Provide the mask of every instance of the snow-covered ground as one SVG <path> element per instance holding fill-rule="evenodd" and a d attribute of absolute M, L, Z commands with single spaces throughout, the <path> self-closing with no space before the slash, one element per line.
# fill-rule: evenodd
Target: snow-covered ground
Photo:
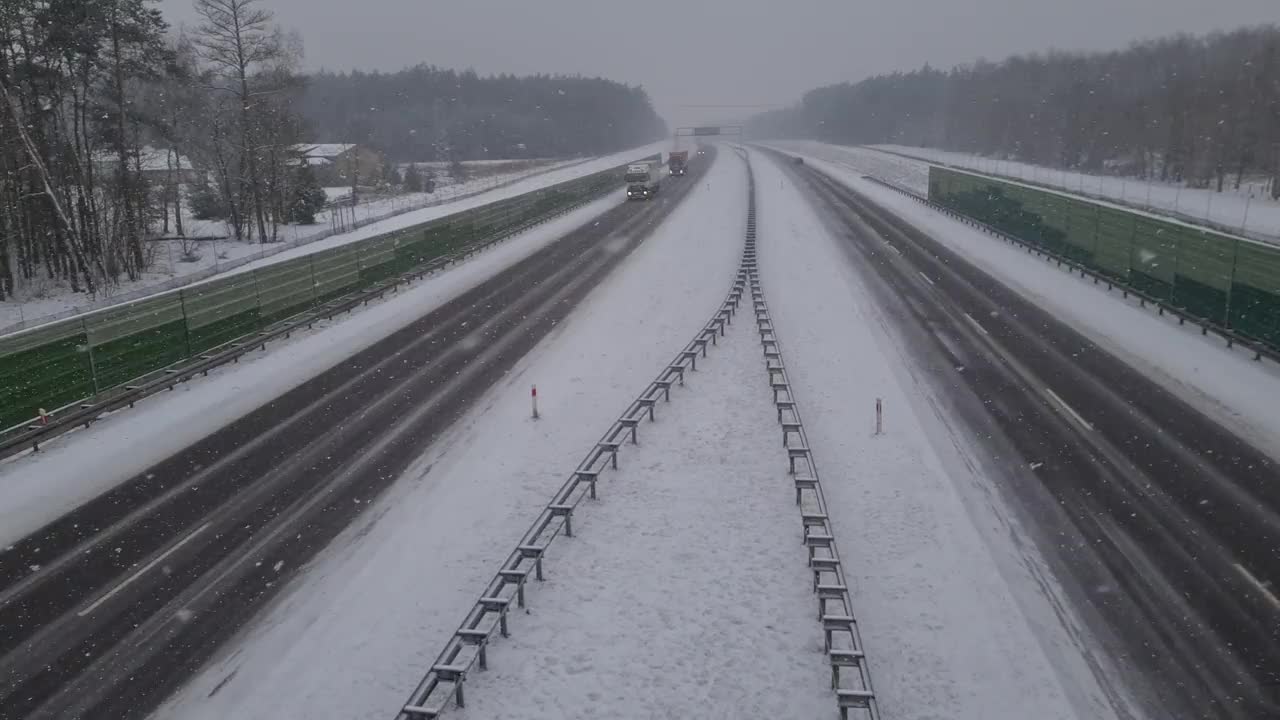
<path fill-rule="evenodd" d="M 810 162 L 904 218 L 942 242 L 1106 348 L 1252 442 L 1257 448 L 1280 451 L 1280 366 L 1270 361 L 1254 361 L 1250 352 L 1240 346 L 1230 350 L 1216 335 L 1203 336 L 1194 325 L 1179 326 L 1173 316 L 1162 316 L 1092 282 L 998 240 L 900 194 L 862 179 L 860 172 L 810 156 Z"/>
<path fill-rule="evenodd" d="M 844 563 L 884 718 L 1002 720 L 1111 718 L 1115 714 L 1089 668 L 1086 643 L 1075 626 L 1066 626 L 1027 567 L 1045 567 L 1030 544 L 1009 541 L 1022 533 L 979 468 L 968 442 L 943 423 L 926 387 L 905 370 L 912 361 L 893 334 L 853 264 L 803 196 L 771 160 L 756 155 L 762 279 L 813 455 L 822 473 L 829 512 Z M 875 399 L 884 401 L 885 434 L 873 435 Z"/>
<path fill-rule="evenodd" d="M 605 475 L 599 502 L 586 506 L 571 541 L 559 541 L 548 555 L 546 582 L 535 589 L 530 616 L 516 618 L 512 637 L 492 645 L 488 672 L 473 675 L 468 687 L 468 706 L 457 718 L 519 718 L 526 720 L 617 718 L 822 718 L 836 715 L 805 551 L 800 541 L 800 523 L 754 325 L 739 321 L 673 395 L 671 406 L 662 405 L 657 424 L 643 428 L 641 447 L 623 455 L 619 472 Z"/>
<path fill-rule="evenodd" d="M 363 195 L 355 208 L 327 209 L 317 213 L 315 225 L 285 225 L 280 228 L 281 243 L 294 243 L 415 209 L 455 202 L 461 198 L 492 190 L 521 180 L 590 161 L 582 158 L 556 161 L 544 161 L 542 165 L 510 171 L 479 174 L 457 182 L 446 174 L 436 178 L 436 190 L 432 193 L 407 193 L 396 195 Z M 201 242 L 202 247 L 215 248 L 228 254 L 229 260 L 263 250 L 261 243 L 240 243 L 225 239 L 231 231 L 223 220 L 198 220 L 191 216 L 188 208 L 184 208 L 184 230 L 188 237 L 220 239 L 216 242 Z M 327 198 L 332 201 L 350 197 L 352 188 L 348 187 L 324 187 Z M 160 271 L 176 272 L 166 264 Z M 208 267 L 213 264 L 211 259 L 203 264 Z"/>
<path fill-rule="evenodd" d="M 745 178 L 738 158 L 722 152 L 703 185 L 546 339 L 497 384 L 368 511 L 363 520 L 330 545 L 258 620 L 155 715 L 159 718 L 239 718 L 384 719 L 397 710 L 533 518 L 607 426 L 703 324 L 722 299 L 737 265 L 745 210 Z M 529 420 L 528 391 L 532 383 L 538 384 L 540 421 Z M 513 616 L 512 635 L 523 638 L 538 617 Z M 507 640 L 492 645 L 492 662 L 506 666 Z M 624 501 L 612 484 L 602 485 L 602 505 Z M 546 608 L 542 586 L 530 591 L 531 612 Z M 560 565 L 549 561 L 548 573 L 560 579 Z"/>
<path fill-rule="evenodd" d="M 177 385 L 174 391 L 151 396 L 132 409 L 122 409 L 93 424 L 89 429 L 73 431 L 42 445 L 40 454 L 24 453 L 0 464 L 0 547 L 4 547 L 121 482 L 378 341 L 623 201 L 621 190 L 548 223 L 532 229 L 360 311 L 317 324 L 315 330 L 297 334 L 202 377 Z"/>
<path fill-rule="evenodd" d="M 503 188 L 466 197 L 446 205 L 434 206 L 408 212 L 365 225 L 357 229 L 291 248 L 287 247 L 268 257 L 254 260 L 226 272 L 230 274 L 249 271 L 423 223 L 433 219 L 460 212 L 496 201 L 513 197 L 615 167 L 628 159 L 655 153 L 660 143 L 555 170 L 523 180 Z"/>
<path fill-rule="evenodd" d="M 341 245 L 584 176 L 662 151 L 669 143 L 664 141 L 587 161 L 569 161 L 550 170 L 539 169 L 491 190 L 494 176 L 475 178 L 470 191 L 467 184 L 454 186 L 431 195 L 389 197 L 362 204 L 354 210 L 357 223 L 383 217 L 352 231 L 351 208 L 344 208 L 341 221 L 329 211 L 319 214 L 317 225 L 284 227 L 284 242 L 267 245 L 214 240 L 187 243 L 200 258 L 193 262 L 183 262 L 183 241 L 154 242 L 157 269 L 144 274 L 138 281 L 123 283 L 103 296 L 93 300 L 59 285 L 30 288 L 21 301 L 0 301 L 0 334 L 182 286 L 238 268 L 257 267 Z M 209 228 L 184 227 L 190 236 L 207 230 L 211 234 L 226 234 L 219 221 Z"/>
<path fill-rule="evenodd" d="M 1280 202 L 1270 198 L 1265 182 L 1255 180 L 1243 182 L 1239 190 L 1234 188 L 1233 177 L 1226 183 L 1222 192 L 1130 177 L 1093 175 L 955 152 L 908 146 L 880 145 L 876 147 L 933 162 L 940 162 L 981 172 L 1021 179 L 1079 194 L 1117 201 L 1128 205 L 1175 216 L 1188 221 L 1205 221 L 1259 239 L 1280 242 Z"/>

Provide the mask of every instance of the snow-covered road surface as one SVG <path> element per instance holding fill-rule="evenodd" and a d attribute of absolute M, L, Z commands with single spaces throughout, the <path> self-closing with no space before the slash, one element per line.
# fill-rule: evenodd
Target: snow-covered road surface
<path fill-rule="evenodd" d="M 745 209 L 745 178 L 738 159 L 722 152 L 701 187 L 602 285 L 586 297 L 561 328 L 520 361 L 505 381 L 497 384 L 368 511 L 362 520 L 337 539 L 282 596 L 154 716 L 164 718 L 384 718 L 397 710 L 530 521 L 600 433 L 696 331 L 722 299 L 739 257 Z M 538 385 L 541 421 L 529 420 L 529 385 Z"/>
<path fill-rule="evenodd" d="M 853 173 L 869 175 L 896 186 L 924 195 L 928 193 L 928 162 L 860 146 L 843 146 L 808 140 L 770 141 L 767 146 L 813 159 L 819 159 L 841 167 Z"/>
<path fill-rule="evenodd" d="M 947 245 L 1009 287 L 1049 311 L 1180 396 L 1196 404 L 1199 409 L 1280 460 L 1280 365 L 1267 360 L 1255 361 L 1251 352 L 1242 347 L 1230 348 L 1216 335 L 1204 336 L 1194 324 L 1179 325 L 1175 316 L 1158 314 L 1149 307 L 1142 307 L 1136 298 L 1130 299 L 1019 249 L 900 194 L 866 180 L 850 168 L 811 157 L 809 162 Z"/>
<path fill-rule="evenodd" d="M 883 715 L 887 718 L 968 718 L 987 720 L 1112 717 L 1109 705 L 1094 682 L 1072 632 L 1064 628 L 1022 563 L 1040 564 L 1029 549 L 1008 545 L 1011 520 L 980 488 L 986 485 L 964 439 L 942 429 L 923 386 L 913 382 L 902 366 L 907 362 L 850 259 L 788 178 L 773 163 L 757 154 L 755 162 L 759 191 L 761 274 L 816 462 L 822 467 L 828 508 L 844 560 Z M 874 437 L 875 399 L 885 407 L 885 434 Z M 993 547 L 992 538 L 1003 534 L 1006 544 Z"/>
<path fill-rule="evenodd" d="M 543 247 L 623 201 L 622 190 L 509 239 L 464 262 L 449 267 L 412 287 L 353 313 L 317 325 L 315 330 L 298 333 L 290 340 L 273 343 L 266 351 L 249 354 L 240 363 L 219 367 L 208 376 L 177 385 L 172 392 L 151 396 L 132 409 L 124 409 L 103 417 L 86 430 L 74 431 L 43 445 L 40 454 L 22 454 L 0 464 L 0 546 L 6 546 L 65 513 L 380 340 Z"/>

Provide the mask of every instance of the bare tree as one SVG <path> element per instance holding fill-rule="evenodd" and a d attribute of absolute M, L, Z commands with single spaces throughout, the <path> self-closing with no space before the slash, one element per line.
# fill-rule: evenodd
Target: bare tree
<path fill-rule="evenodd" d="M 259 107 L 260 97 L 251 90 L 251 81 L 255 72 L 279 60 L 283 51 L 280 31 L 272 23 L 273 14 L 260 6 L 260 0 L 195 0 L 195 10 L 203 19 L 193 39 L 204 58 L 212 66 L 215 80 L 210 90 L 231 94 L 235 104 L 233 137 L 238 140 L 234 158 L 231 164 L 237 194 L 255 222 L 259 240 L 267 240 L 267 203 L 264 194 L 261 149 L 256 143 L 254 113 Z"/>

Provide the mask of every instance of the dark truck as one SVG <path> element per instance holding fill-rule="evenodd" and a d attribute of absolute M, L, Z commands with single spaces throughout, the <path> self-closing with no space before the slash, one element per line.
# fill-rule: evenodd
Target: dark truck
<path fill-rule="evenodd" d="M 674 151 L 669 154 L 668 164 L 670 175 L 675 176 L 684 176 L 686 173 L 689 153 L 687 150 L 678 152 Z"/>
<path fill-rule="evenodd" d="M 658 193 L 660 186 L 660 162 L 639 162 L 628 165 L 624 180 L 627 184 L 627 199 L 633 199 L 648 200 Z"/>

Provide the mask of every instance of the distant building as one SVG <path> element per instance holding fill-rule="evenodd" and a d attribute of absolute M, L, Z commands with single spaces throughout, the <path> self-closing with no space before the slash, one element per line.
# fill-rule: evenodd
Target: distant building
<path fill-rule="evenodd" d="M 383 175 L 383 160 L 378 153 L 370 149 L 356 144 L 341 143 L 295 145 L 293 149 L 299 156 L 299 162 L 304 163 L 313 168 L 322 186 L 333 187 L 344 187 L 352 185 L 353 181 L 362 186 L 375 185 Z"/>
<path fill-rule="evenodd" d="M 149 147 L 144 147 L 139 152 L 138 161 L 142 174 L 151 186 L 160 186 L 172 182 L 176 185 L 183 185 L 204 182 L 205 174 L 193 166 L 189 159 L 169 150 Z M 119 162 L 118 156 L 111 152 L 100 151 L 94 155 L 95 170 L 100 174 L 116 172 Z"/>

